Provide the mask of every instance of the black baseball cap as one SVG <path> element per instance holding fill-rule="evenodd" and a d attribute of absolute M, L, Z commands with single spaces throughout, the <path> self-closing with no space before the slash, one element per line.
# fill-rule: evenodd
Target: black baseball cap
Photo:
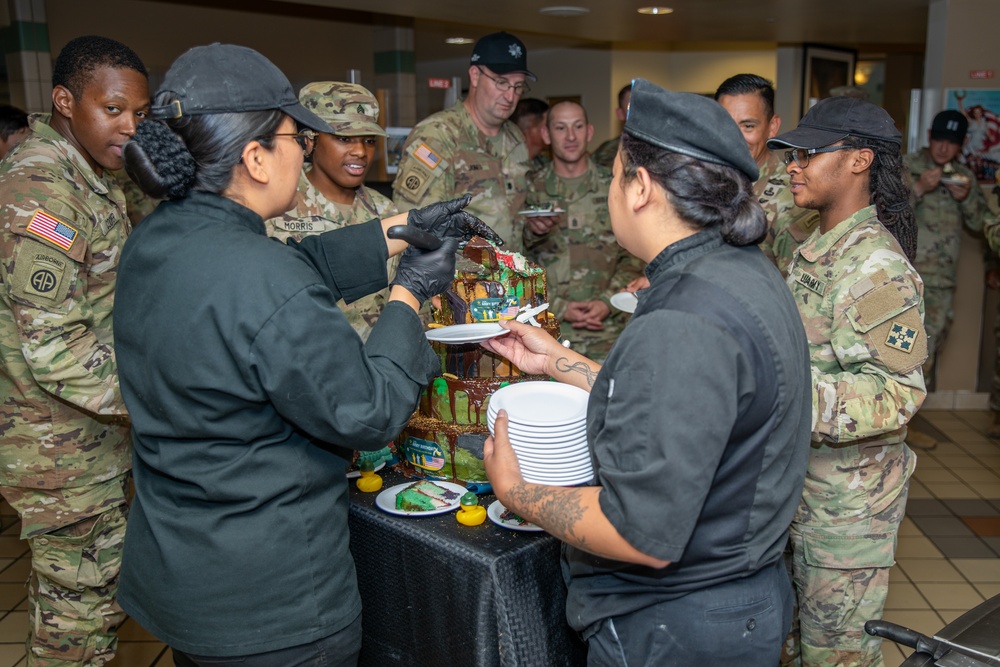
<path fill-rule="evenodd" d="M 964 143 L 968 127 L 968 120 L 964 114 L 955 110 L 946 110 L 939 113 L 934 117 L 930 130 L 930 138 L 936 140 L 943 140 L 958 144 L 960 145 Z"/>
<path fill-rule="evenodd" d="M 288 79 L 271 61 L 255 50 L 237 45 L 215 43 L 210 45 L 194 47 L 177 58 L 168 70 L 157 93 L 173 92 L 178 100 L 168 105 L 151 108 L 152 118 L 165 119 L 194 115 L 259 111 L 276 109 L 286 113 L 299 123 L 315 131 L 333 133 L 332 127 L 301 105 Z"/>
<path fill-rule="evenodd" d="M 725 109 L 711 98 L 700 95 L 668 91 L 643 79 L 634 79 L 627 119 L 624 128 L 625 133 L 666 150 L 716 164 L 733 167 L 741 171 L 755 182 L 759 176 L 759 169 L 739 128 Z"/>
<path fill-rule="evenodd" d="M 527 69 L 527 52 L 523 42 L 515 36 L 506 32 L 496 32 L 483 37 L 475 44 L 470 61 L 470 65 L 480 65 L 488 68 L 495 73 L 501 75 L 512 73 L 523 73 L 531 80 L 537 80 L 534 74 Z"/>
<path fill-rule="evenodd" d="M 857 98 L 839 96 L 820 100 L 806 114 L 795 129 L 768 140 L 767 145 L 768 149 L 793 148 L 818 148 L 830 145 L 849 136 L 853 136 L 886 141 L 902 145 L 902 136 L 888 113 L 879 106 Z"/>

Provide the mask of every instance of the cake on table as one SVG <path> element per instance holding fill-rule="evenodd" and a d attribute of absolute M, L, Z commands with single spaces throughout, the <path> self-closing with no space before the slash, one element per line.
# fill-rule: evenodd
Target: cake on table
<path fill-rule="evenodd" d="M 442 372 L 423 393 L 417 412 L 395 441 L 403 472 L 410 476 L 451 481 L 460 484 L 488 482 L 482 462 L 483 444 L 488 436 L 487 411 L 489 397 L 503 385 L 528 380 L 548 380 L 546 376 L 525 375 L 504 359 L 475 343 L 448 344 L 431 342 L 441 361 Z M 545 271 L 541 266 L 529 262 L 520 254 L 506 252 L 477 236 L 465 246 L 456 264 L 456 275 L 449 290 L 441 296 L 441 308 L 435 314 L 435 326 L 493 322 L 516 317 L 520 308 L 540 306 L 547 301 Z M 559 322 L 546 311 L 535 317 L 544 330 L 554 337 L 559 335 Z"/>

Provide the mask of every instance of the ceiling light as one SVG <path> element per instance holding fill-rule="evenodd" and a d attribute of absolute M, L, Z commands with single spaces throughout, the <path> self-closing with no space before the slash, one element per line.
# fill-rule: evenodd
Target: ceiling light
<path fill-rule="evenodd" d="M 547 7 L 544 7 L 539 10 L 540 13 L 545 15 L 563 17 L 572 17 L 584 15 L 590 12 L 590 9 L 584 7 L 574 6 L 551 6 Z"/>
<path fill-rule="evenodd" d="M 658 15 L 669 14 L 674 11 L 672 8 L 659 6 L 652 6 L 648 7 L 642 7 L 637 10 L 639 14 L 650 15 Z"/>
<path fill-rule="evenodd" d="M 475 43 L 473 39 L 464 37 L 449 37 L 444 40 L 446 44 L 457 45 L 463 45 Z"/>

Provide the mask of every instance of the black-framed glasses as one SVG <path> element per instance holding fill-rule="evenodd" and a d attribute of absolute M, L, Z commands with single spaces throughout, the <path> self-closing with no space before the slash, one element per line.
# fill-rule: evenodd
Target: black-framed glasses
<path fill-rule="evenodd" d="M 855 148 L 854 146 L 843 145 L 829 146 L 821 148 L 813 148 L 809 149 L 803 148 L 797 148 L 784 152 L 784 164 L 789 165 L 793 160 L 800 169 L 804 169 L 808 166 L 811 155 L 819 153 L 827 153 L 845 149 Z"/>
<path fill-rule="evenodd" d="M 309 158 L 312 154 L 315 148 L 316 140 L 316 133 L 308 128 L 295 133 L 275 133 L 259 137 L 262 139 L 281 137 L 291 137 L 296 141 L 302 150 L 305 158 Z"/>
<path fill-rule="evenodd" d="M 484 70 L 481 66 L 477 66 L 480 72 L 494 83 L 497 89 L 501 92 L 505 92 L 511 89 L 519 96 L 529 92 L 531 89 L 529 85 L 525 83 L 520 83 L 514 84 L 505 78 L 501 77 L 495 77 Z"/>

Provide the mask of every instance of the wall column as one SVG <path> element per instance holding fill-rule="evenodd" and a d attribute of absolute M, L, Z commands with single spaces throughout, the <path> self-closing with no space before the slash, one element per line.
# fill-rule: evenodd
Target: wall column
<path fill-rule="evenodd" d="M 0 41 L 3 45 L 10 103 L 29 112 L 48 112 L 51 107 L 51 88 L 52 64 L 50 52 L 44 0 L 6 0 L 7 24 L 0 27 Z"/>
<path fill-rule="evenodd" d="M 412 26 L 393 26 L 376 26 L 373 31 L 375 75 L 372 88 L 385 89 L 387 93 L 386 100 L 387 105 L 386 126 L 413 127 L 416 123 L 416 88 L 414 34 Z"/>

